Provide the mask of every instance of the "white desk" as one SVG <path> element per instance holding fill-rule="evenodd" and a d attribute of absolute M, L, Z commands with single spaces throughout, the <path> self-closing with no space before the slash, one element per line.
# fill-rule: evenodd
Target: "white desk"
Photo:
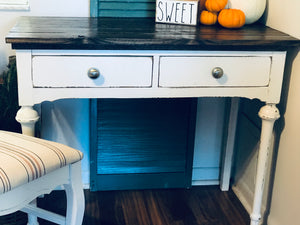
<path fill-rule="evenodd" d="M 66 98 L 147 98 L 206 97 L 234 97 L 257 98 L 267 104 L 258 112 L 262 120 L 262 127 L 254 202 L 251 217 L 251 225 L 258 225 L 261 215 L 260 211 L 270 142 L 274 123 L 279 117 L 279 112 L 276 106 L 280 99 L 281 87 L 283 79 L 286 51 L 288 47 L 298 45 L 299 41 L 287 35 L 262 26 L 251 26 L 238 30 L 228 30 L 217 27 L 196 27 L 156 24 L 149 20 L 96 19 L 80 18 L 51 18 L 22 18 L 5 39 L 16 50 L 18 75 L 19 103 L 21 107 L 16 118 L 22 124 L 23 133 L 34 135 L 34 125 L 39 116 L 33 108 L 34 104 Z M 228 190 L 237 112 L 237 100 L 233 98 L 229 121 L 227 143 L 222 165 L 221 182 L 221 189 Z"/>

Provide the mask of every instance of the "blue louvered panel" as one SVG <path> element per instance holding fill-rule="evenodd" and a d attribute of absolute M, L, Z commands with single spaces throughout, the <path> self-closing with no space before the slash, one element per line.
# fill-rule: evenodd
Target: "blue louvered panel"
<path fill-rule="evenodd" d="M 191 99 L 124 99 L 120 100 L 112 99 L 102 99 L 98 101 L 98 112 L 97 128 L 98 132 L 97 145 L 98 149 L 97 160 L 98 165 L 97 174 L 117 174 L 140 173 L 152 173 L 183 172 L 186 170 L 188 138 L 190 114 L 190 109 Z"/>
<path fill-rule="evenodd" d="M 93 0 L 95 1 L 91 1 L 91 16 L 100 17 L 154 17 L 155 15 L 155 0 Z"/>

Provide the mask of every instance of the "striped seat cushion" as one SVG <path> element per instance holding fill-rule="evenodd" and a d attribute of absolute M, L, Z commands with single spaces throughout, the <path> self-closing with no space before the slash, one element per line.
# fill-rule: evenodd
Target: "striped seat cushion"
<path fill-rule="evenodd" d="M 12 132 L 0 131 L 0 194 L 8 191 L 18 186 L 25 184 L 46 174 L 57 169 L 81 160 L 83 155 L 80 151 L 59 143 L 49 141 Z"/>

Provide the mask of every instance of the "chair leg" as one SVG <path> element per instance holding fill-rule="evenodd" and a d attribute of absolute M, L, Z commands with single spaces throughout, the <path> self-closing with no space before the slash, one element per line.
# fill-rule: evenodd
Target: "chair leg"
<path fill-rule="evenodd" d="M 28 221 L 27 225 L 39 225 L 38 221 L 37 216 L 30 214 L 28 214 Z M 37 204 L 36 198 L 35 200 L 33 200 L 30 204 L 34 206 L 38 205 Z"/>
<path fill-rule="evenodd" d="M 85 206 L 85 202 L 83 189 L 81 177 L 81 166 L 80 162 L 72 164 L 69 166 L 70 170 L 70 180 L 69 184 L 65 184 L 64 186 L 66 193 L 67 201 L 67 205 L 66 224 L 69 225 L 81 225 L 83 220 Z"/>

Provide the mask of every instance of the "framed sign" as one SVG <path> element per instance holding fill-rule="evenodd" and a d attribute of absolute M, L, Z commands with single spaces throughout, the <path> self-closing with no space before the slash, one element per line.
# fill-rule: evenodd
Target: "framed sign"
<path fill-rule="evenodd" d="M 198 0 L 187 1 L 173 0 L 156 0 L 156 17 L 155 21 L 159 23 L 171 23 L 176 24 L 195 25 L 197 24 L 198 4 Z"/>

